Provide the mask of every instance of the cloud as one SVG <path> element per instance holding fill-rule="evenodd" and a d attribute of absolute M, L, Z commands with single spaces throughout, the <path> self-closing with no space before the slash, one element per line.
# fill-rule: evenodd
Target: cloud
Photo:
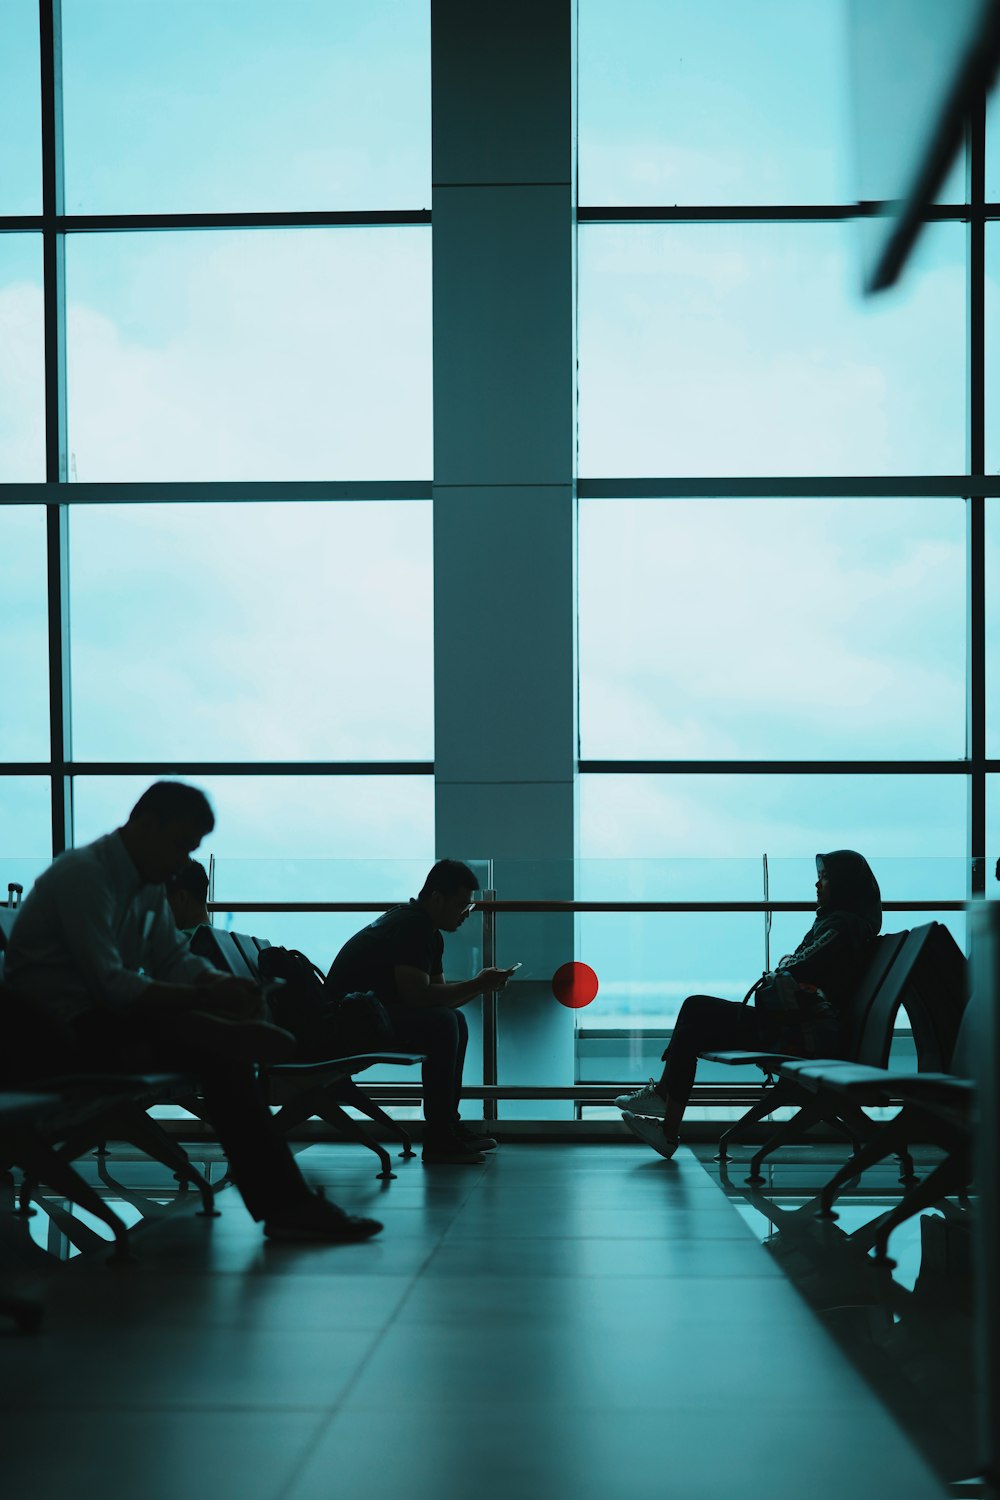
<path fill-rule="evenodd" d="M 820 758 L 843 755 L 961 755 L 964 742 L 964 509 L 961 501 L 585 501 L 581 507 L 581 740 L 584 756 Z"/>
<path fill-rule="evenodd" d="M 902 292 L 872 306 L 859 307 L 853 292 L 853 225 L 743 225 L 585 226 L 580 233 L 580 473 L 587 475 L 705 475 L 954 473 L 964 466 L 964 275 L 960 225 L 937 225 L 925 253 L 927 264 Z"/>

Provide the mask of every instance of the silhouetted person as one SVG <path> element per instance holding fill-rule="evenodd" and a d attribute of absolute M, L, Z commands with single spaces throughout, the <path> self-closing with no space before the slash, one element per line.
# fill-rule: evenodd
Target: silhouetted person
<path fill-rule="evenodd" d="M 141 796 L 124 826 L 86 846 L 64 853 L 37 879 L 14 924 L 7 955 L 6 980 L 13 999 L 42 1018 L 46 1029 L 49 1073 L 62 1068 L 125 1071 L 152 1066 L 194 1073 L 202 1086 L 205 1107 L 229 1160 L 231 1174 L 253 1218 L 263 1221 L 271 1239 L 353 1240 L 366 1238 L 383 1227 L 376 1221 L 354 1218 L 308 1189 L 259 1092 L 253 1063 L 279 1060 L 290 1053 L 295 1039 L 262 1019 L 262 996 L 256 985 L 223 975 L 196 954 L 178 934 L 163 888 L 215 824 L 210 804 L 198 789 L 175 782 L 158 782 Z"/>
<path fill-rule="evenodd" d="M 780 960 L 776 968 L 787 971 L 800 983 L 818 988 L 824 997 L 781 1017 L 780 1023 L 755 1006 L 702 995 L 688 997 L 683 1003 L 670 1042 L 663 1055 L 664 1067 L 660 1080 L 615 1100 L 629 1129 L 662 1156 L 671 1158 L 679 1143 L 679 1129 L 693 1085 L 698 1054 L 704 1051 L 773 1049 L 801 1056 L 835 1055 L 840 1042 L 839 1012 L 860 979 L 869 943 L 880 932 L 882 916 L 879 886 L 866 860 L 855 851 L 841 850 L 817 857 L 817 918 L 794 952 Z"/>
<path fill-rule="evenodd" d="M 394 1044 L 399 1048 L 427 1054 L 422 1073 L 426 1127 L 422 1159 L 429 1164 L 472 1164 L 484 1161 L 481 1151 L 494 1149 L 496 1141 L 463 1128 L 458 1113 L 469 1028 L 460 1008 L 483 993 L 503 990 L 513 971 L 485 967 L 472 979 L 448 982 L 443 976 L 443 932 L 457 931 L 472 910 L 477 883 L 475 875 L 464 863 L 445 859 L 433 865 L 417 898 L 389 910 L 353 937 L 340 950 L 325 981 L 333 999 L 355 992 L 373 991 L 384 1004 L 392 1022 Z"/>
<path fill-rule="evenodd" d="M 179 931 L 189 938 L 200 925 L 209 925 L 210 921 L 207 905 L 209 880 L 207 872 L 200 862 L 189 858 L 168 881 L 166 887 L 167 900 Z"/>

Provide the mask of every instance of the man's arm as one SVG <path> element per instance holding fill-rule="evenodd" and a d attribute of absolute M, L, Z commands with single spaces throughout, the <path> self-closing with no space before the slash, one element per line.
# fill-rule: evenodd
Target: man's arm
<path fill-rule="evenodd" d="M 402 1002 L 419 1007 L 460 1007 L 481 994 L 503 990 L 513 971 L 486 967 L 469 980 L 447 982 L 442 974 L 431 976 L 422 970 L 406 965 L 396 965 L 393 971 L 397 994 Z"/>
<path fill-rule="evenodd" d="M 220 985 L 211 966 L 189 954 L 176 965 L 185 971 L 178 982 L 172 973 L 164 982 L 125 965 L 115 930 L 116 903 L 113 894 L 104 881 L 93 879 L 82 885 L 78 882 L 54 895 L 63 937 L 72 960 L 88 988 L 117 1009 L 135 1006 L 151 1009 L 204 1009 L 254 1015 L 260 1010 L 260 995 L 255 986 L 234 981 Z M 162 930 L 154 941 L 154 954 L 161 943 L 174 949 L 178 940 L 175 930 L 172 944 L 168 933 Z"/>

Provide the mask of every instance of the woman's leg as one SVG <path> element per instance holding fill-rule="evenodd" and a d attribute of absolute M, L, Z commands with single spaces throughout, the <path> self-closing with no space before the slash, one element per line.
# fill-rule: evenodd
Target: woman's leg
<path fill-rule="evenodd" d="M 698 995 L 686 998 L 681 1008 L 671 1041 L 663 1054 L 664 1070 L 655 1090 L 665 1102 L 663 1133 L 671 1140 L 678 1139 L 680 1126 L 693 1086 L 698 1054 L 706 1050 L 728 1048 L 752 1048 L 761 1044 L 760 1017 L 752 1006 L 708 996 Z"/>

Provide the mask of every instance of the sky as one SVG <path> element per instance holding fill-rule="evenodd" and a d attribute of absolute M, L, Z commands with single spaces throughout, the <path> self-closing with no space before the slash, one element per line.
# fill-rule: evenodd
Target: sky
<path fill-rule="evenodd" d="M 641 502 L 580 503 L 580 720 L 583 757 L 960 756 L 964 753 L 965 517 L 962 501 Z M 582 476 L 952 474 L 965 469 L 965 243 L 961 226 L 935 225 L 901 287 L 876 303 L 861 302 L 856 225 L 588 225 L 579 230 L 579 468 Z M 70 514 L 74 753 L 80 758 L 433 758 L 432 530 L 429 503 L 311 505 L 83 506 Z M 74 479 L 428 480 L 432 473 L 430 228 L 72 235 L 67 249 L 69 433 Z M 67 208 L 73 213 L 430 207 L 429 7 L 420 0 L 178 0 L 168 7 L 125 0 L 63 0 Z M 581 204 L 831 203 L 853 198 L 841 0 L 580 0 L 579 175 Z M 762 853 L 771 855 L 790 895 L 810 892 L 815 850 L 851 842 L 883 861 L 883 884 L 899 897 L 962 895 L 966 790 L 961 778 L 593 777 L 581 783 L 580 890 L 758 889 Z M 220 871 L 326 892 L 337 883 L 330 858 L 373 861 L 393 895 L 433 853 L 433 787 L 427 777 L 324 779 L 212 778 Z M 640 1015 L 693 986 L 743 991 L 762 959 L 762 923 L 681 917 L 641 927 L 582 924 L 579 940 L 607 976 L 605 1015 Z M 0 508 L 0 624 L 17 646 L 0 699 L 0 758 L 47 757 L 44 522 L 38 510 Z M 42 300 L 38 238 L 0 235 L 0 481 L 42 479 Z M 0 214 L 40 211 L 36 0 L 5 0 L 0 29 Z M 47 786 L 0 781 L 0 845 L 14 870 L 35 873 L 47 855 Z M 76 791 L 78 841 L 113 827 L 142 787 L 135 779 L 80 778 Z M 989 506 L 990 701 L 998 701 L 1000 531 Z M 996 322 L 1000 247 L 988 235 L 988 402 L 1000 375 Z M 1000 197 L 1000 142 L 994 111 L 986 171 Z M 1000 849 L 1000 793 L 990 797 L 991 847 Z M 989 430 L 987 467 L 1000 470 L 997 429 Z M 941 196 L 956 202 L 960 169 Z M 706 950 L 725 960 L 706 974 Z"/>

